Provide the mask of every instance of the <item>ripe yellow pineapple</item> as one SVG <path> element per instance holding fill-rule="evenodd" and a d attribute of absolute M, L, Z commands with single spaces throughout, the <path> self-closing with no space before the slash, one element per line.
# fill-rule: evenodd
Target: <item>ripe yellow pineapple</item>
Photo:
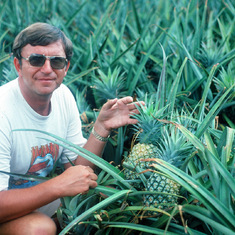
<path fill-rule="evenodd" d="M 163 109 L 161 110 L 158 109 L 158 104 L 159 103 L 155 102 L 153 95 L 150 99 L 145 98 L 145 106 L 141 106 L 139 109 L 140 113 L 134 117 L 138 120 L 138 123 L 134 126 L 134 130 L 136 134 L 136 138 L 137 144 L 136 142 L 130 152 L 128 157 L 124 159 L 123 165 L 124 169 L 124 173 L 127 180 L 130 180 L 132 185 L 139 190 L 144 190 L 144 181 L 140 180 L 140 176 L 137 168 L 140 168 L 140 172 L 150 168 L 149 165 L 152 163 L 148 161 L 143 161 L 143 159 L 155 158 L 158 155 L 157 150 L 157 143 L 159 139 L 161 131 L 162 123 L 156 119 L 162 117 Z"/>
<path fill-rule="evenodd" d="M 170 123 L 162 128 L 162 132 L 161 139 L 158 146 L 158 158 L 163 160 L 179 168 L 182 166 L 186 158 L 192 153 L 193 149 L 192 145 L 187 140 L 185 136 L 177 129 Z M 152 206 L 159 209 L 167 209 L 177 204 L 178 199 L 179 195 L 180 186 L 177 182 L 170 178 L 164 175 L 160 172 L 155 171 L 149 178 L 147 181 L 145 190 L 151 192 L 159 192 L 159 194 L 151 194 L 144 195 L 144 202 L 145 206 Z"/>
<path fill-rule="evenodd" d="M 181 167 L 186 157 L 188 157 L 192 151 L 192 146 L 187 140 L 183 134 L 171 124 L 164 124 L 160 120 L 164 115 L 164 109 L 160 110 L 157 110 L 157 103 L 151 102 L 146 103 L 146 107 L 142 107 L 139 114 L 134 117 L 138 119 L 138 123 L 135 127 L 135 130 L 138 135 L 138 142 L 131 150 L 130 154 L 124 161 L 123 165 L 124 169 L 124 173 L 127 179 L 136 181 L 133 185 L 136 189 L 149 191 L 149 194 L 144 194 L 144 205 L 148 207 L 151 206 L 160 209 L 166 209 L 176 204 L 178 199 L 180 186 L 178 183 L 159 172 L 158 173 L 152 165 L 153 161 L 150 159 L 159 158 L 177 167 Z M 141 175 L 134 169 L 138 166 L 142 170 L 150 170 L 150 176 L 146 178 L 145 182 L 141 179 Z M 172 115 L 168 118 L 172 121 L 176 121 L 184 125 L 188 125 L 183 118 L 175 118 L 175 120 Z M 126 167 L 128 164 L 134 167 L 132 170 L 130 168 Z M 179 117 L 178 113 L 174 114 Z M 157 194 L 151 192 L 159 192 Z"/>
<path fill-rule="evenodd" d="M 166 209 L 176 204 L 177 204 L 178 197 L 179 193 L 180 185 L 176 182 L 172 180 L 165 176 L 155 172 L 150 177 L 147 182 L 146 189 L 146 191 L 157 192 L 161 192 L 160 194 L 148 194 L 144 196 L 144 202 L 145 206 L 149 207 L 152 206 L 159 209 Z M 162 192 L 167 193 L 170 193 L 168 194 L 162 194 Z"/>
<path fill-rule="evenodd" d="M 136 167 L 140 167 L 140 170 L 145 170 L 150 168 L 150 162 L 148 161 L 143 161 L 143 159 L 148 159 L 156 155 L 157 153 L 157 149 L 155 145 L 151 144 L 137 143 L 138 144 L 134 145 L 127 159 L 123 162 L 124 167 L 124 172 L 126 179 L 131 180 L 131 184 L 136 188 L 140 190 L 144 190 L 144 185 L 142 181 L 140 180 L 140 176 L 137 171 Z M 130 168 L 125 168 L 128 164 L 129 165 L 134 169 L 132 170 L 128 169 Z"/>

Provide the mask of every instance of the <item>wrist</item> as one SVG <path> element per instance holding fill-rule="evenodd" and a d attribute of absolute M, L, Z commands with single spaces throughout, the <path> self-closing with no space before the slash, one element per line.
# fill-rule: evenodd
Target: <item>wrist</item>
<path fill-rule="evenodd" d="M 104 129 L 104 128 L 96 126 L 95 125 L 92 129 L 92 132 L 91 132 L 95 137 L 97 139 L 103 142 L 107 142 L 110 136 L 110 131 Z"/>

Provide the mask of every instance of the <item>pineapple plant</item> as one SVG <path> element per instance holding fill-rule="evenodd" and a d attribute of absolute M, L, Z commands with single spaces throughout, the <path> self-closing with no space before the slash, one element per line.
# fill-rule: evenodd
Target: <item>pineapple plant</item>
<path fill-rule="evenodd" d="M 158 117 L 163 117 L 165 108 L 158 110 L 156 103 L 152 102 L 151 98 L 147 103 L 146 107 L 142 107 L 139 114 L 135 115 L 139 122 L 136 124 L 134 129 L 136 133 L 138 141 L 131 150 L 129 156 L 123 161 L 124 173 L 127 179 L 133 181 L 133 185 L 136 189 L 148 191 L 150 194 L 144 194 L 143 199 L 144 206 L 150 207 L 151 206 L 158 209 L 166 209 L 177 203 L 179 195 L 180 185 L 172 179 L 159 172 L 156 172 L 152 166 L 154 159 L 161 159 L 179 168 L 183 167 L 184 161 L 193 151 L 192 145 L 188 142 L 185 136 L 178 130 L 168 121 L 161 121 Z M 180 117 L 177 111 L 175 114 L 168 117 L 171 121 L 178 122 L 190 128 L 192 123 L 185 118 L 181 113 Z M 147 171 L 151 174 L 146 174 L 142 177 L 142 173 Z M 128 168 L 128 164 L 133 166 L 132 169 Z M 152 212 L 148 214 L 155 215 L 156 213 Z M 163 122 L 169 123 L 163 126 Z"/>
<path fill-rule="evenodd" d="M 221 115 L 221 124 L 224 123 L 228 124 L 230 127 L 234 128 L 235 126 L 234 120 L 235 112 L 234 102 L 235 92 L 235 88 L 234 83 L 235 85 L 234 77 L 234 73 L 235 65 L 234 61 L 231 61 L 228 65 L 226 69 L 223 66 L 219 74 L 219 76 L 214 78 L 215 87 L 216 87 L 218 94 L 220 97 L 223 93 L 223 92 L 227 90 L 231 87 L 233 87 L 233 89 L 231 91 L 231 99 L 228 100 L 227 103 L 226 107 L 222 110 Z"/>
<path fill-rule="evenodd" d="M 1 85 L 16 77 L 10 67 L 10 59 L 6 59 L 5 54 L 9 55 L 13 38 L 20 29 L 35 21 L 50 22 L 62 28 L 74 43 L 74 53 L 69 71 L 64 81 L 72 89 L 77 101 L 86 134 L 88 137 L 92 121 L 96 116 L 95 110 L 99 110 L 101 104 L 108 99 L 134 94 L 138 88 L 147 93 L 154 93 L 156 86 L 166 94 L 157 110 L 165 106 L 165 102 L 173 108 L 177 106 L 181 109 L 186 103 L 196 110 L 200 100 L 205 100 L 205 106 L 199 114 L 197 133 L 192 129 L 180 127 L 199 151 L 186 165 L 188 171 L 182 171 L 180 158 L 184 159 L 187 155 L 186 150 L 181 154 L 173 151 L 178 151 L 177 141 L 172 138 L 179 137 L 169 123 L 163 127 L 162 123 L 153 120 L 159 128 L 155 142 L 153 138 L 155 132 L 149 127 L 149 135 L 144 136 L 148 126 L 136 126 L 136 132 L 131 153 L 124 160 L 124 170 L 136 188 L 144 191 L 130 193 L 131 187 L 121 187 L 124 181 L 118 178 L 122 174 L 114 176 L 112 180 L 104 178 L 104 182 L 116 183 L 120 193 L 128 189 L 128 195 L 113 202 L 107 208 L 107 202 L 98 208 L 85 200 L 88 195 L 81 195 L 62 202 L 63 206 L 62 223 L 75 221 L 81 231 L 82 223 L 86 229 L 91 225 L 98 230 L 96 234 L 129 234 L 138 229 L 139 233 L 159 234 L 233 234 L 235 230 L 234 211 L 234 160 L 234 123 L 234 52 L 235 39 L 234 22 L 235 4 L 232 0 L 218 1 L 164 1 L 95 1 L 52 1 L 41 2 L 33 0 L 28 4 L 18 4 L 19 0 L 8 0 L 1 4 L 1 53 L 0 70 L 2 76 Z M 141 201 L 144 194 L 146 205 L 163 209 L 180 202 L 179 207 L 174 209 L 179 217 L 172 212 L 170 216 L 165 213 L 154 218 L 140 219 L 143 206 L 138 211 L 135 203 Z M 113 162 L 117 162 L 114 156 L 121 161 L 122 151 L 131 145 L 125 128 L 113 134 L 108 144 L 114 145 L 116 150 L 108 153 Z M 217 109 L 222 109 L 215 114 L 220 119 L 219 128 L 225 128 L 225 132 L 217 142 L 220 137 L 217 130 L 211 136 L 201 140 L 204 132 L 212 128 L 208 123 L 215 118 L 207 114 L 213 109 L 215 113 L 215 103 L 230 89 L 231 96 L 225 102 L 217 104 Z M 181 184 L 182 190 L 187 190 L 186 200 L 174 198 L 177 188 L 162 193 L 161 182 L 174 183 L 173 179 Z M 211 87 L 205 85 L 211 67 L 218 63 L 218 69 Z M 167 58 L 167 65 L 161 63 L 158 42 L 163 45 Z M 165 87 L 157 84 L 161 69 L 165 70 Z M 115 83 L 107 79 L 114 75 L 115 67 L 120 68 L 119 73 L 115 78 Z M 181 73 L 179 67 L 186 55 L 189 59 Z M 83 212 L 77 213 L 83 202 L 86 207 Z M 162 199 L 156 196 L 169 196 L 157 204 L 153 202 Z M 207 89 L 208 97 L 201 97 L 202 92 Z M 115 193 L 110 188 L 109 201 Z M 125 75 L 125 80 L 122 85 L 117 84 Z M 138 160 L 134 163 L 136 152 L 140 153 Z M 92 65 L 100 68 L 91 73 Z M 144 159 L 155 158 L 155 161 L 140 161 Z M 160 119 L 162 115 L 155 115 L 153 110 L 152 115 Z M 83 230 L 83 234 L 89 234 L 88 230 Z M 102 204 L 104 199 L 97 195 Z M 227 123 L 232 129 L 226 130 Z M 91 105 L 91 109 L 86 109 L 86 105 Z M 88 217 L 81 218 L 85 212 Z M 179 140 L 185 148 L 184 141 Z M 175 93 L 170 90 L 175 87 Z M 186 224 L 181 224 L 183 218 Z M 173 111 L 168 109 L 168 114 Z M 111 167 L 110 174 L 114 171 Z M 199 61 L 195 65 L 194 60 Z M 173 83 L 178 79 L 179 83 Z M 146 113 L 149 105 L 146 105 Z M 132 162 L 127 159 L 132 158 Z"/>
<path fill-rule="evenodd" d="M 96 102 L 98 107 L 102 106 L 108 99 L 120 98 L 124 96 L 125 96 L 125 76 L 124 78 L 125 73 L 121 72 L 121 71 L 120 67 L 116 67 L 113 71 L 109 68 L 107 74 L 107 76 L 102 70 L 98 70 L 99 78 L 95 75 L 93 82 L 93 86 L 92 86 L 95 99 Z"/>
<path fill-rule="evenodd" d="M 222 46 L 218 46 L 217 43 L 211 42 L 206 43 L 202 42 L 201 48 L 197 55 L 197 57 L 199 61 L 205 68 L 209 68 L 219 62 L 219 60 L 223 57 L 225 53 L 224 54 L 224 49 Z"/>
<path fill-rule="evenodd" d="M 162 129 L 161 138 L 158 145 L 158 154 L 157 158 L 165 161 L 178 168 L 183 168 L 184 163 L 186 158 L 191 155 L 193 151 L 192 144 L 188 142 L 185 136 L 177 129 L 171 124 L 167 124 Z M 145 190 L 151 192 L 158 192 L 158 194 L 148 194 L 144 195 L 144 202 L 145 206 L 149 207 L 151 206 L 155 208 L 164 210 L 168 209 L 177 204 L 180 193 L 180 185 L 173 179 L 167 176 L 160 172 L 154 171 L 149 178 L 147 182 Z M 156 214 L 156 212 L 152 212 L 151 214 Z"/>
<path fill-rule="evenodd" d="M 145 159 L 153 158 L 157 156 L 157 143 L 159 139 L 162 123 L 158 121 L 156 117 L 161 118 L 165 109 L 158 109 L 158 105 L 157 101 L 156 96 L 152 95 L 149 99 L 146 94 L 145 99 L 145 106 L 140 104 L 141 109 L 139 107 L 140 114 L 135 116 L 138 122 L 134 127 L 135 134 L 131 150 L 128 157 L 125 158 L 123 162 L 124 174 L 127 180 L 130 180 L 130 183 L 136 188 L 140 190 L 143 189 L 144 184 L 142 180 L 140 180 L 141 175 L 137 171 L 143 171 L 149 168 L 150 162 L 142 160 Z M 136 140 L 137 144 L 133 144 Z"/>

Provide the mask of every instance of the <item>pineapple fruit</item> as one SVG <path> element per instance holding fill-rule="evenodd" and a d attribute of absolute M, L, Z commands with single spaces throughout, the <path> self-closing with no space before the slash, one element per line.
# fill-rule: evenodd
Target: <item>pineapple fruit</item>
<path fill-rule="evenodd" d="M 128 165 L 128 164 L 132 166 L 133 170 L 124 167 L 124 173 L 127 180 L 130 180 L 130 184 L 134 186 L 136 189 L 140 190 L 144 187 L 143 183 L 140 179 L 138 172 L 136 172 L 136 167 L 140 167 L 140 170 L 145 170 L 150 168 L 150 162 L 148 161 L 143 161 L 143 159 L 148 159 L 153 156 L 157 155 L 157 150 L 156 146 L 152 144 L 138 143 L 132 148 L 132 149 L 128 157 L 124 162 L 123 165 Z"/>
<path fill-rule="evenodd" d="M 165 125 L 159 119 L 163 118 L 165 109 L 158 110 L 157 103 L 151 101 L 147 102 L 145 107 L 142 107 L 139 114 L 135 115 L 135 118 L 138 119 L 138 123 L 134 127 L 137 137 L 138 143 L 134 145 L 130 152 L 128 157 L 123 161 L 124 172 L 126 179 L 134 181 L 133 185 L 137 190 L 148 191 L 150 194 L 144 194 L 143 198 L 143 202 L 146 207 L 150 207 L 151 206 L 158 209 L 167 209 L 176 204 L 179 197 L 180 185 L 172 179 L 169 178 L 161 173 L 156 171 L 152 164 L 155 158 L 161 159 L 177 167 L 181 167 L 183 164 L 185 159 L 189 156 L 192 151 L 192 145 L 188 143 L 188 142 L 184 135 L 170 123 Z M 177 118 L 169 117 L 170 121 L 175 121 L 184 125 L 188 125 L 184 118 L 179 118 L 179 114 L 176 113 Z M 147 170 L 151 174 L 144 174 L 146 180 L 144 182 L 141 178 L 141 173 L 146 172 Z M 141 172 L 135 170 L 138 166 L 141 170 Z M 128 164 L 132 165 L 132 169 L 128 168 Z M 158 194 L 152 193 L 150 192 L 158 192 Z M 148 213 L 152 215 L 155 213 Z"/>
<path fill-rule="evenodd" d="M 124 159 L 123 164 L 124 170 L 124 174 L 127 180 L 130 180 L 130 184 L 132 184 L 136 189 L 141 190 L 144 186 L 143 182 L 140 180 L 140 176 L 137 168 L 142 171 L 150 168 L 151 162 L 142 160 L 152 158 L 157 156 L 157 148 L 156 144 L 159 139 L 160 131 L 162 124 L 154 117 L 158 117 L 162 116 L 163 110 L 158 110 L 156 101 L 155 103 L 152 96 L 149 100 L 146 96 L 145 101 L 146 106 L 142 106 L 140 103 L 141 108 L 139 109 L 140 113 L 139 115 L 135 115 L 135 118 L 138 119 L 138 123 L 134 127 L 136 137 L 135 138 L 139 143 L 135 144 L 130 152 L 128 157 Z"/>
<path fill-rule="evenodd" d="M 144 195 L 144 203 L 146 207 L 152 206 L 155 208 L 165 210 L 177 204 L 178 199 L 180 195 L 180 185 L 175 181 L 159 172 L 155 172 L 148 178 L 145 190 L 151 192 L 159 192 L 159 194 L 150 194 Z M 191 153 L 193 149 L 192 145 L 187 140 L 185 136 L 181 134 L 182 133 L 171 124 L 162 127 L 162 134 L 161 139 L 158 146 L 158 154 L 157 158 L 161 159 L 179 168 L 182 166 L 185 160 Z M 156 214 L 155 212 L 150 214 Z"/>
<path fill-rule="evenodd" d="M 178 183 L 159 173 L 155 172 L 150 177 L 147 182 L 146 189 L 146 191 L 156 192 L 160 192 L 169 193 L 167 194 L 161 194 L 163 193 L 157 194 L 148 194 L 144 196 L 144 202 L 145 206 L 149 207 L 152 206 L 155 208 L 161 209 L 163 210 L 168 208 L 173 205 L 177 204 L 178 196 L 176 195 L 179 195 L 180 186 Z M 155 213 L 153 212 L 153 214 L 157 214 Z"/>

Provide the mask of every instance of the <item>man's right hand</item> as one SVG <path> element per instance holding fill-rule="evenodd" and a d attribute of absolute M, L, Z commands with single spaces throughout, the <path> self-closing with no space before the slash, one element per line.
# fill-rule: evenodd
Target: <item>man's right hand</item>
<path fill-rule="evenodd" d="M 29 188 L 19 189 L 15 189 L 4 191 L 0 191 L 0 224 L 5 222 L 25 215 L 30 213 L 43 206 L 59 198 L 66 196 L 74 196 L 80 193 L 83 194 L 87 193 L 90 188 L 95 188 L 97 185 L 97 176 L 91 168 L 87 166 L 82 165 L 72 166 L 67 169 L 60 175 L 42 183 L 35 186 Z"/>
<path fill-rule="evenodd" d="M 53 180 L 56 181 L 55 184 L 58 188 L 59 197 L 70 196 L 74 196 L 80 193 L 83 194 L 88 192 L 90 188 L 94 188 L 98 185 L 96 181 L 98 177 L 97 176 L 94 172 L 94 170 L 88 166 L 78 165 L 76 166 L 72 166 L 67 169 L 60 175 L 54 178 Z"/>

